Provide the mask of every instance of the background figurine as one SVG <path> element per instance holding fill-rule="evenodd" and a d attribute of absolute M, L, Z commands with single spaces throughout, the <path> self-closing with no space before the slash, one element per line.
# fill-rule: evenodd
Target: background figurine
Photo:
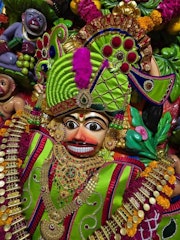
<path fill-rule="evenodd" d="M 33 55 L 34 55 L 36 47 L 36 39 L 43 34 L 47 27 L 46 17 L 40 12 L 38 10 L 34 9 L 27 9 L 22 15 L 22 22 L 18 22 L 14 23 L 7 28 L 0 37 L 1 42 L 0 43 L 0 66 L 5 67 L 7 67 L 14 70 L 18 70 L 19 69 L 16 65 L 16 64 L 18 57 L 18 51 L 24 54 Z"/>
<path fill-rule="evenodd" d="M 12 116 L 15 112 L 22 111 L 24 108 L 25 103 L 24 99 L 20 95 L 15 82 L 13 78 L 5 74 L 1 74 L 0 72 L 0 111 L 1 119 L 5 120 Z"/>

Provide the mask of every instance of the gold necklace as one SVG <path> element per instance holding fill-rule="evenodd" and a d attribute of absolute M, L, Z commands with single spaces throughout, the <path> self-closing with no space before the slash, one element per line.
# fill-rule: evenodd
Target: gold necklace
<path fill-rule="evenodd" d="M 64 198 L 70 194 L 68 194 L 69 190 L 71 192 L 79 187 L 84 183 L 85 183 L 88 177 L 88 172 L 93 172 L 104 164 L 104 160 L 102 157 L 98 156 L 91 157 L 87 158 L 76 158 L 71 156 L 68 152 L 64 146 L 60 144 L 56 144 L 54 147 L 54 155 L 58 162 L 55 175 L 56 183 L 60 191 L 60 195 L 63 199 Z"/>
<path fill-rule="evenodd" d="M 44 162 L 44 163 L 42 167 L 41 174 L 41 193 L 42 197 L 45 207 L 48 212 L 49 216 L 49 220 L 42 220 L 40 226 L 42 236 L 44 239 L 53 240 L 59 240 L 61 236 L 62 236 L 64 231 L 64 227 L 62 224 L 63 219 L 67 216 L 76 211 L 86 200 L 94 190 L 97 182 L 98 180 L 98 174 L 94 175 L 88 182 L 86 186 L 82 192 L 71 202 L 65 205 L 63 208 L 57 209 L 54 205 L 51 198 L 49 189 L 48 178 L 48 173 L 51 165 L 51 161 L 49 159 Z"/>

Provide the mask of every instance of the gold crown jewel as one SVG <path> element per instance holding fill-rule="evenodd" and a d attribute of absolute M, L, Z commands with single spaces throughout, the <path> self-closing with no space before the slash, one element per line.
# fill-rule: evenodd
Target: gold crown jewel
<path fill-rule="evenodd" d="M 83 109 L 86 109 L 91 107 L 92 102 L 92 98 L 90 93 L 89 90 L 85 89 L 83 89 L 79 91 L 79 93 L 76 98 L 76 102 L 79 107 Z"/>

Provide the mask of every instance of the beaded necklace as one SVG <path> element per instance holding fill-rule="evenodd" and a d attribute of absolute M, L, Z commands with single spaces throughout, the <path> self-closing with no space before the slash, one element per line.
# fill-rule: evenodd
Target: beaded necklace
<path fill-rule="evenodd" d="M 149 164 L 146 168 L 140 175 L 135 184 L 127 189 L 123 197 L 123 203 L 112 216 L 109 220 L 106 221 L 106 225 L 100 227 L 100 229 L 95 231 L 93 235 L 89 236 L 89 240 L 104 239 L 127 239 L 127 237 L 133 237 L 137 234 L 139 224 L 143 221 L 147 213 L 150 212 L 152 208 L 168 209 L 170 205 L 170 198 L 173 192 L 174 184 L 176 179 L 174 175 L 175 173 L 174 168 L 170 166 L 175 162 L 172 159 L 162 158 L 158 161 L 154 161 Z"/>
<path fill-rule="evenodd" d="M 22 213 L 23 211 L 21 205 L 21 191 L 19 175 L 19 169 L 21 165 L 21 160 L 18 156 L 20 146 L 19 143 L 23 133 L 28 125 L 26 118 L 22 117 L 15 116 L 11 121 L 6 121 L 5 127 L 1 131 L 4 129 L 5 133 L 0 146 L 1 150 L 0 151 L 0 218 L 1 226 L 3 225 L 4 232 L 1 232 L 1 237 L 4 239 L 12 239 L 24 240 L 29 239 L 30 234 L 27 231 L 26 226 L 25 219 Z"/>

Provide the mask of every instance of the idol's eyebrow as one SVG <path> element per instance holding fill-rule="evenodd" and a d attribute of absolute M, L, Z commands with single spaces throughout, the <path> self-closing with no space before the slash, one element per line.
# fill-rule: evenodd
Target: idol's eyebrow
<path fill-rule="evenodd" d="M 85 120 L 87 121 L 88 120 L 97 119 L 101 121 L 107 126 L 109 125 L 104 121 L 105 120 L 100 117 L 96 116 L 91 116 L 86 118 L 85 116 Z"/>
<path fill-rule="evenodd" d="M 100 117 L 96 116 L 88 116 L 90 117 L 85 117 L 85 121 L 92 120 L 93 119 L 97 119 L 101 121 L 107 126 L 109 125 L 105 122 L 105 120 Z M 67 115 L 65 118 L 71 117 L 72 118 L 77 121 L 78 121 L 79 117 L 76 117 L 72 115 Z"/>
<path fill-rule="evenodd" d="M 72 119 L 77 120 L 79 119 L 72 115 L 67 115 L 62 119 L 69 118 L 74 118 Z"/>

